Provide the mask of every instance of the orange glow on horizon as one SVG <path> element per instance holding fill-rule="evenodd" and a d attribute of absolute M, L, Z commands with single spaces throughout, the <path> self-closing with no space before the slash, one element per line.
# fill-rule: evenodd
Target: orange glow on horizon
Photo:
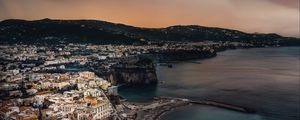
<path fill-rule="evenodd" d="M 300 1 L 296 0 L 286 0 L 286 2 L 282 2 L 279 0 L 218 0 L 218 2 L 210 0 L 146 0 L 87 0 L 41 0 L 0 0 L 0 19 L 11 19 L 9 18 L 34 20 L 47 18 L 54 19 L 92 19 L 124 24 L 141 27 L 160 28 L 175 25 L 198 25 L 214 27 L 219 27 L 242 30 L 242 31 L 249 32 L 278 33 L 282 35 L 293 36 L 299 36 L 299 6 L 294 6 Z"/>

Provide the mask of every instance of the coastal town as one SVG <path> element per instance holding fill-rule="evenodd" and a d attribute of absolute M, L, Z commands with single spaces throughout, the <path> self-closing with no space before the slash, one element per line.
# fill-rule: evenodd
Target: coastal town
<path fill-rule="evenodd" d="M 155 119 L 159 119 L 159 115 L 175 107 L 189 104 L 188 99 L 160 99 L 148 104 L 136 104 L 124 101 L 118 94 L 118 86 L 122 84 L 128 85 L 133 84 L 156 84 L 158 80 L 156 78 L 155 70 L 148 70 L 161 63 L 165 63 L 170 64 L 172 60 L 177 61 L 188 59 L 202 59 L 216 56 L 216 53 L 227 49 L 260 47 L 277 46 L 276 42 L 256 45 L 251 43 L 233 42 L 220 42 L 207 41 L 201 42 L 180 43 L 176 42 L 162 43 L 150 43 L 147 45 L 104 45 L 82 44 L 61 44 L 45 46 L 20 44 L 4 45 L 0 45 L 0 77 L 0 119 L 7 120 L 54 120 L 58 119 L 65 120 L 96 120 L 109 119 L 116 120 Z M 137 77 L 141 72 L 128 75 L 127 69 L 139 71 L 146 71 L 146 78 L 142 75 L 144 79 Z M 123 62 L 138 58 L 134 63 Z M 148 58 L 151 62 L 145 62 Z"/>
<path fill-rule="evenodd" d="M 0 0 L 0 120 L 300 120 L 300 0 Z"/>

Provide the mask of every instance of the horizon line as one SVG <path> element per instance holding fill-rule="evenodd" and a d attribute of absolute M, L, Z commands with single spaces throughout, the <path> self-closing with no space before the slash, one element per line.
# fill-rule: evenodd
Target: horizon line
<path fill-rule="evenodd" d="M 17 20 L 32 21 L 47 20 L 57 20 L 68 21 L 66 20 L 81 21 L 79 20 L 85 21 L 83 20 L 90 21 L 88 20 L 92 21 L 107 22 L 113 24 L 118 24 L 133 27 L 147 29 L 162 29 L 177 26 L 194 26 L 203 27 L 219 29 L 224 29 L 237 31 L 242 32 L 248 34 L 274 34 L 278 35 L 282 37 L 293 38 L 298 38 L 300 41 L 300 35 L 298 36 L 289 36 L 283 35 L 279 33 L 271 32 L 248 32 L 241 30 L 233 28 L 227 28 L 215 26 L 205 26 L 198 24 L 177 24 L 165 26 L 159 27 L 148 27 L 135 25 L 124 23 L 112 21 L 105 20 L 92 18 L 76 19 L 71 19 L 55 18 L 51 18 L 45 17 L 47 18 L 33 19 L 29 19 L 17 18 L 13 18 L 1 19 L 0 22 L 2 22 L 8 20 Z"/>

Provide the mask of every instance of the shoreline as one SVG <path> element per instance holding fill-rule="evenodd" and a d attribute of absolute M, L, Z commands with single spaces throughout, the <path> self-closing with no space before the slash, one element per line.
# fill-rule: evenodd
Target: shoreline
<path fill-rule="evenodd" d="M 154 100 L 149 102 L 124 102 L 129 106 L 134 106 L 134 109 L 131 109 L 129 113 L 133 116 L 131 119 L 136 120 L 146 119 L 149 120 L 159 120 L 162 116 L 180 108 L 185 107 L 191 105 L 203 105 L 221 108 L 238 112 L 246 113 L 250 114 L 255 113 L 255 111 L 241 106 L 224 103 L 220 102 L 205 100 L 194 101 L 189 99 L 183 98 L 163 97 L 157 97 L 159 98 L 154 98 Z"/>
<path fill-rule="evenodd" d="M 158 115 L 157 115 L 155 120 L 160 120 L 162 116 L 166 115 L 178 109 L 192 105 L 193 104 L 186 104 L 188 105 L 180 106 L 176 106 L 170 110 L 162 112 Z"/>

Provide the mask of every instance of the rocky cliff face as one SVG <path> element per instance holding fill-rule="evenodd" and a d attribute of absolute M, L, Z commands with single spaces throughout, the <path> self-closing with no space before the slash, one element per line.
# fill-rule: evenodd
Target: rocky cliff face
<path fill-rule="evenodd" d="M 159 81 L 157 79 L 155 65 L 154 67 L 153 61 L 160 62 L 182 61 L 187 60 L 208 58 L 216 56 L 216 51 L 212 50 L 171 50 L 169 51 L 163 51 L 155 52 L 137 57 L 135 57 L 120 59 L 120 62 L 112 67 L 112 71 L 108 76 L 107 74 L 107 78 L 111 83 L 115 84 L 119 84 L 136 85 L 136 84 L 141 85 L 155 84 Z"/>
<path fill-rule="evenodd" d="M 113 67 L 112 78 L 113 76 L 113 82 L 120 84 L 124 83 L 127 84 L 133 85 L 134 84 L 156 84 L 157 82 L 157 78 L 156 74 L 155 67 L 150 59 L 139 57 L 135 57 L 137 58 L 128 58 L 125 60 L 114 66 Z"/>

